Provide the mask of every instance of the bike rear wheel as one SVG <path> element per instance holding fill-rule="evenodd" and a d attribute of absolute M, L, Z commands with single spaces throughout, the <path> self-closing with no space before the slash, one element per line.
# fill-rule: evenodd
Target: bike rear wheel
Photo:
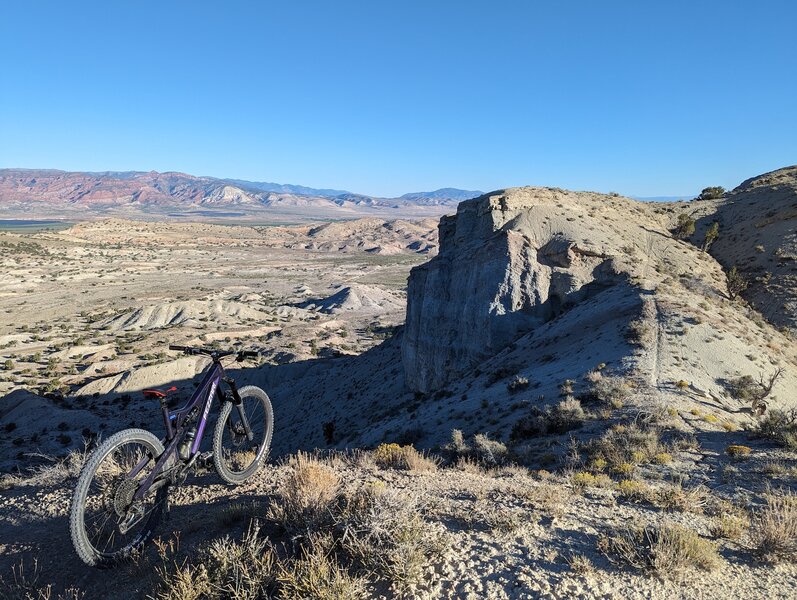
<path fill-rule="evenodd" d="M 70 513 L 70 533 L 76 552 L 87 565 L 100 567 L 112 565 L 130 555 L 150 539 L 163 511 L 166 500 L 167 485 L 149 493 L 139 501 L 133 499 L 141 484 L 152 472 L 156 462 L 164 450 L 161 441 L 150 432 L 140 429 L 128 429 L 115 434 L 103 442 L 90 456 L 79 477 L 73 497 Z"/>
<path fill-rule="evenodd" d="M 238 407 L 231 402 L 225 403 L 220 413 L 214 432 L 213 445 L 214 465 L 217 472 L 224 481 L 234 485 L 243 483 L 258 471 L 268 456 L 273 432 L 273 411 L 269 397 L 263 390 L 254 386 L 245 386 L 238 391 L 242 402 Z M 252 439 L 248 439 L 240 412 L 245 413 L 252 435 Z"/>

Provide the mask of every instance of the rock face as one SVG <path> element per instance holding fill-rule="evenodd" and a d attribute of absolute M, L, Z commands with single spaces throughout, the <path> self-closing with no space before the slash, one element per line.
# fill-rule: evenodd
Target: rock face
<path fill-rule="evenodd" d="M 719 223 L 720 235 L 709 251 L 727 269 L 734 266 L 748 279 L 750 286 L 743 296 L 774 325 L 797 331 L 797 165 L 749 179 L 737 187 L 724 199 L 715 203 L 715 210 L 701 220 L 706 224 L 715 221 Z"/>
<path fill-rule="evenodd" d="M 440 225 L 440 253 L 434 260 L 413 269 L 409 280 L 406 330 L 402 350 L 406 379 L 411 389 L 426 392 L 440 387 L 453 377 L 504 348 L 509 343 L 593 295 L 634 275 L 644 275 L 653 255 L 661 253 L 661 246 L 673 243 L 653 211 L 638 202 L 612 196 L 547 188 L 517 188 L 495 192 L 460 204 L 456 216 L 442 218 Z"/>

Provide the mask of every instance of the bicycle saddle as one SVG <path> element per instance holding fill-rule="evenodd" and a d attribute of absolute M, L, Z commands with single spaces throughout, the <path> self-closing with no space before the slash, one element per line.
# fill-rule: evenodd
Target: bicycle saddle
<path fill-rule="evenodd" d="M 176 386 L 173 386 L 164 390 L 155 388 L 149 389 L 144 389 L 143 393 L 145 397 L 154 398 L 165 398 L 168 394 L 177 390 Z"/>
<path fill-rule="evenodd" d="M 166 389 L 144 389 L 142 392 L 145 398 L 152 398 L 162 400 L 166 399 L 169 394 L 173 392 L 177 391 L 176 385 Z M 175 398 L 170 398 L 167 403 L 168 406 L 176 405 L 177 401 Z"/>

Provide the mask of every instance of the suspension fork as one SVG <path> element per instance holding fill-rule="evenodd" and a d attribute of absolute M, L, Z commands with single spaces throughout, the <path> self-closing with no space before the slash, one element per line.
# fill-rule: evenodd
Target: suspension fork
<path fill-rule="evenodd" d="M 232 402 L 240 417 L 248 441 L 251 442 L 254 437 L 247 417 L 244 410 L 242 401 L 238 391 L 237 385 L 233 379 L 225 376 L 224 381 L 230 388 L 230 394 L 229 398 L 225 398 L 226 401 Z"/>

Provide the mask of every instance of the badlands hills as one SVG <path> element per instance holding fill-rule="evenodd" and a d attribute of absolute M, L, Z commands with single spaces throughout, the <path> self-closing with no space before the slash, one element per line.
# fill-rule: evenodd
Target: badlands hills
<path fill-rule="evenodd" d="M 324 219 L 354 218 L 368 216 L 385 218 L 438 216 L 461 200 L 478 196 L 482 192 L 443 188 L 437 191 L 406 194 L 398 198 L 382 198 L 329 189 L 317 189 L 301 186 L 200 177 L 174 172 L 113 172 L 91 173 L 36 169 L 0 169 L 0 208 L 7 217 L 82 220 L 111 216 L 155 220 L 164 218 L 190 221 L 234 219 L 238 221 L 278 223 Z"/>
<path fill-rule="evenodd" d="M 0 406 L 5 491 L 0 536 L 4 572 L 53 543 L 63 549 L 58 561 L 44 557 L 47 580 L 60 590 L 74 584 L 95 597 L 179 597 L 171 584 L 132 564 L 113 581 L 82 569 L 69 554 L 64 520 L 75 465 L 57 457 L 124 426 L 158 428 L 156 411 L 137 393 L 144 387 L 172 384 L 189 394 L 203 363 L 168 351 L 168 343 L 238 344 L 262 350 L 262 363 L 235 370 L 236 379 L 266 388 L 276 411 L 273 457 L 314 450 L 318 469 L 331 480 L 326 515 L 363 490 L 387 490 L 396 516 L 411 513 L 379 550 L 386 563 L 369 569 L 351 558 L 333 523 L 325 556 L 356 598 L 659 598 L 792 597 L 797 585 L 797 526 L 793 490 L 797 484 L 797 348 L 795 343 L 797 167 L 790 167 L 753 178 L 718 199 L 649 204 L 613 195 L 534 187 L 505 189 L 463 201 L 439 222 L 371 219 L 285 227 L 231 226 L 111 219 L 79 224 L 59 233 L 2 233 L 4 277 L 0 285 L 0 351 L 6 363 Z M 295 458 L 269 466 L 251 485 L 228 489 L 209 475 L 193 479 L 173 496 L 173 517 L 163 537 L 180 535 L 180 548 L 153 560 L 183 583 L 200 586 L 199 571 L 219 578 L 221 558 L 206 551 L 210 542 L 235 549 L 254 519 L 291 574 L 309 547 L 273 516 L 305 460 Z M 285 571 L 277 570 L 255 597 L 286 597 Z M 431 451 L 432 460 L 419 460 L 408 446 Z"/>

